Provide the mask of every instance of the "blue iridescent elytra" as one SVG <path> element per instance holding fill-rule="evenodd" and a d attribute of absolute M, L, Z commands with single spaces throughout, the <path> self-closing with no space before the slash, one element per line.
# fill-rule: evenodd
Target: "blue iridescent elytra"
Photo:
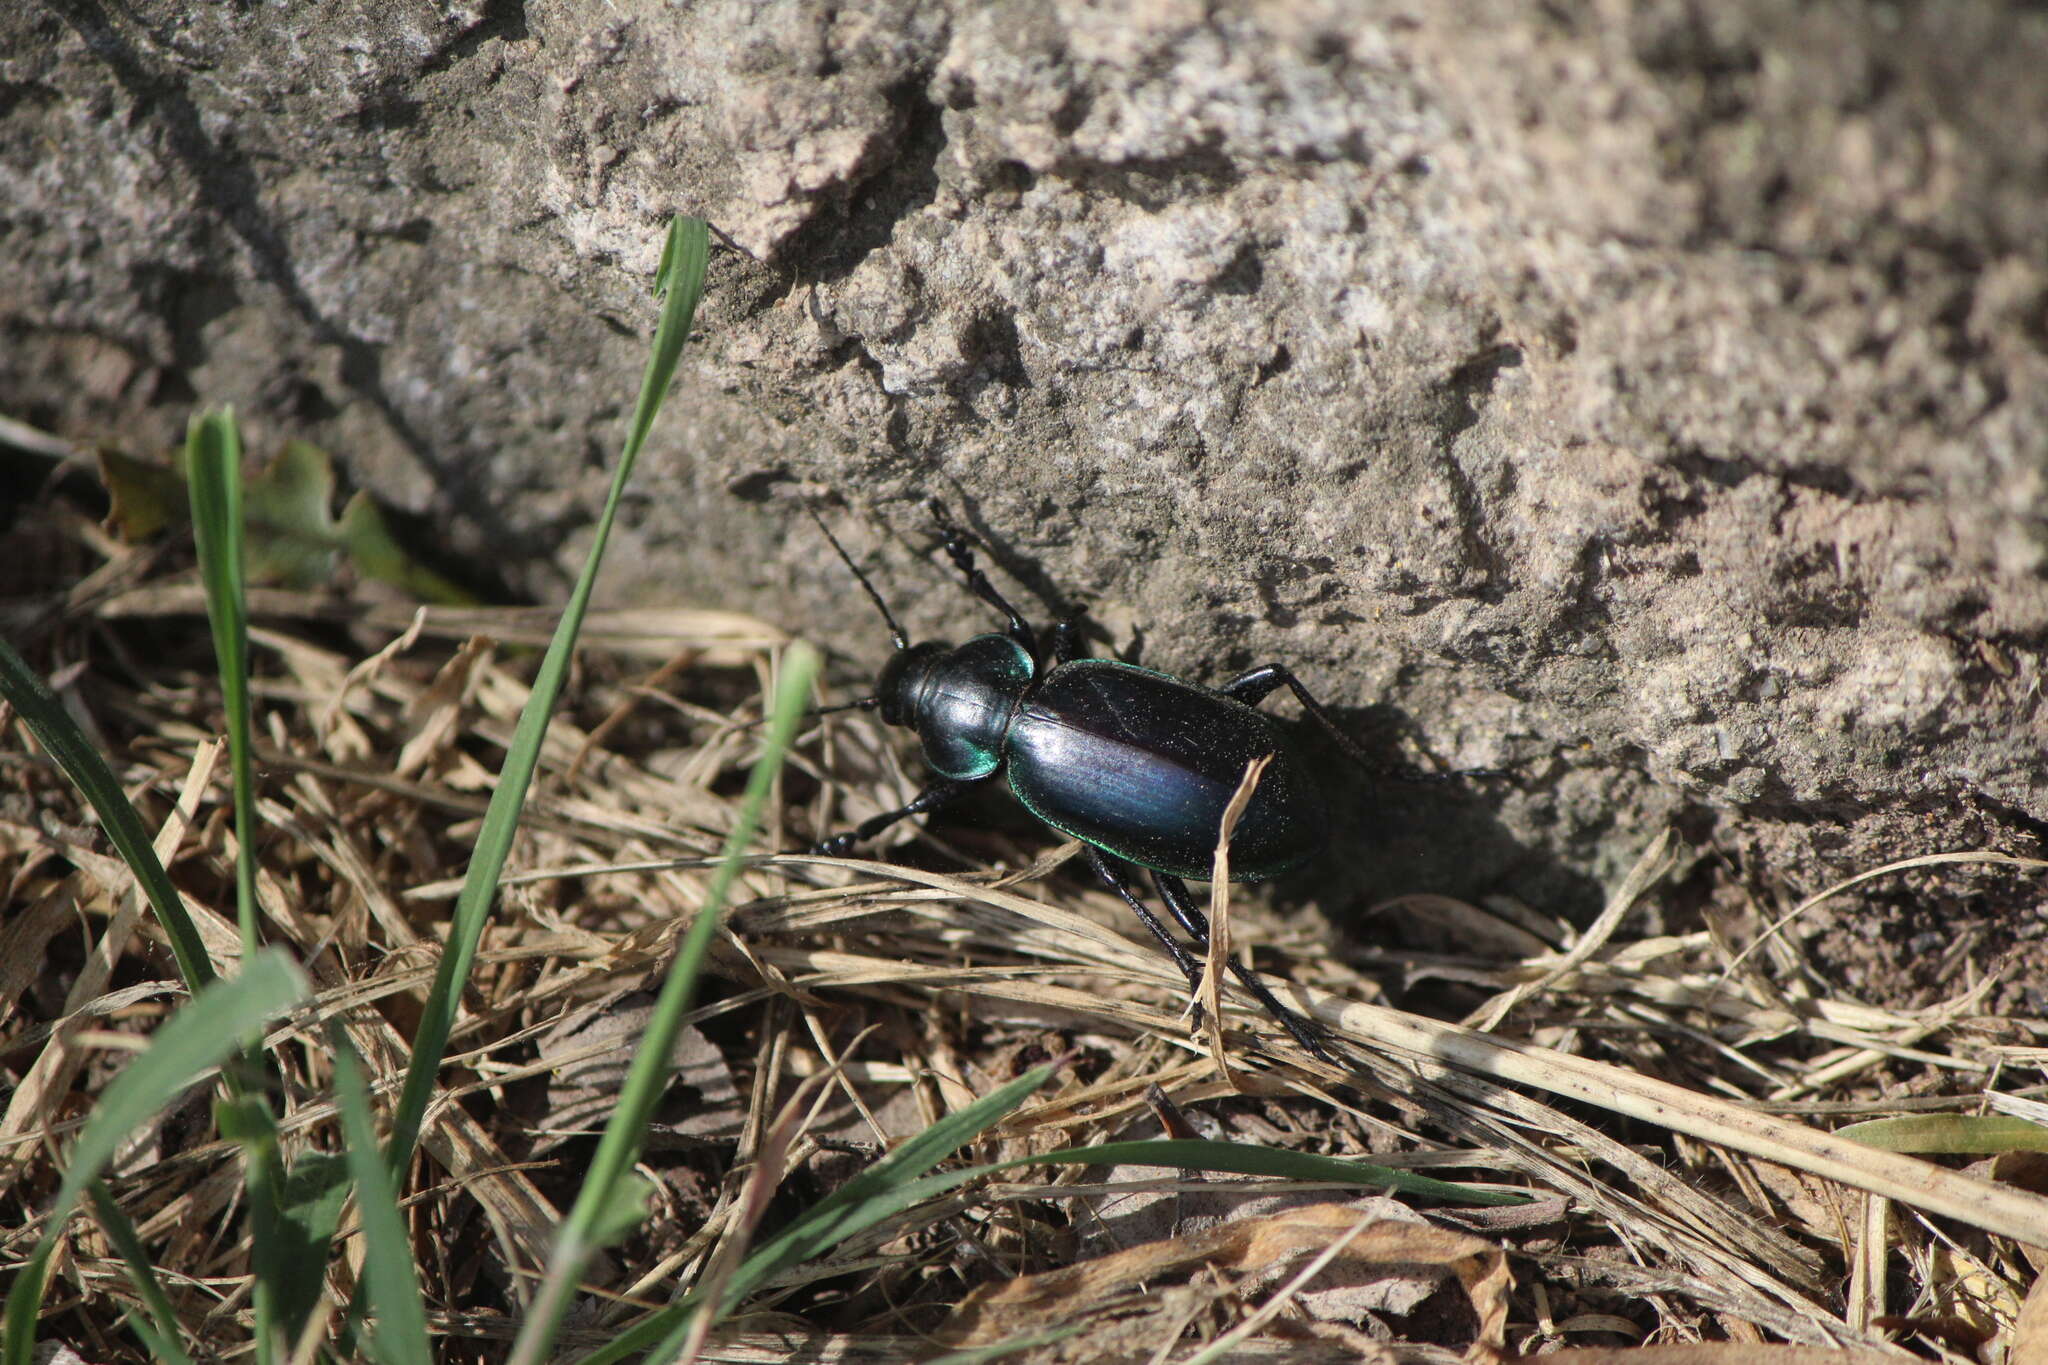
<path fill-rule="evenodd" d="M 1144 867 L 1183 877 L 1207 878 L 1224 812 L 1252 759 L 1273 754 L 1234 834 L 1230 862 L 1232 880 L 1257 880 L 1297 866 L 1320 850 L 1328 836 L 1323 801 L 1312 779 L 1267 718 L 1244 704 L 1156 672 L 1108 661 L 1084 660 L 1058 666 L 1020 706 L 1007 734 L 1004 771 L 1012 791 L 1033 814 L 1056 829 Z"/>

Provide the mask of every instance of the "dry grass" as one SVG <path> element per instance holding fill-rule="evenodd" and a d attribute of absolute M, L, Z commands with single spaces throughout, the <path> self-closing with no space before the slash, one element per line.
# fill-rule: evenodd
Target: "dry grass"
<path fill-rule="evenodd" d="M 1309 985 L 1274 985 L 1358 1054 L 1349 1076 L 1314 1062 L 1233 992 L 1223 1059 L 1183 1018 L 1185 986 L 1107 892 L 1055 869 L 1070 851 L 957 828 L 922 842 L 923 868 L 981 867 L 994 851 L 1015 873 L 930 871 L 792 856 L 758 859 L 743 876 L 670 1103 L 644 1161 L 660 1191 L 646 1226 L 591 1270 L 589 1305 L 563 1344 L 593 1346 L 705 1274 L 747 1214 L 741 1183 L 766 1147 L 795 1137 L 766 1228 L 818 1199 L 883 1148 L 1050 1056 L 1072 1057 L 1056 1082 L 970 1154 L 990 1161 L 1191 1124 L 1213 1135 L 1523 1188 L 1535 1201 L 1513 1209 L 1406 1208 L 1268 1181 L 1077 1169 L 959 1192 L 859 1238 L 777 1285 L 708 1344 L 706 1360 L 896 1360 L 1026 1338 L 1036 1359 L 1181 1359 L 1247 1321 L 1224 1359 L 1452 1358 L 1478 1343 L 1520 1352 L 1719 1342 L 1913 1351 L 1976 1360 L 2010 1345 L 2048 1236 L 2038 1173 L 2017 1157 L 1996 1172 L 1899 1156 L 1827 1135 L 1845 1119 L 1907 1112 L 2039 1114 L 2044 1021 L 1992 1014 L 1993 978 L 1955 980 L 1948 998 L 1906 1010 L 1829 997 L 1801 952 L 1814 917 L 1730 904 L 1690 932 L 1632 938 L 1643 902 L 1669 894 L 1669 842 L 1655 837 L 1598 922 L 1583 931 L 1522 906 L 1417 902 L 1403 908 L 1456 926 L 1464 957 L 1381 956 L 1409 981 L 1449 982 L 1471 1009 L 1460 1025 L 1386 1007 L 1379 981 L 1319 944 L 1290 941 L 1254 899 L 1234 905 L 1235 936 Z M 501 1359 L 635 1036 L 634 1015 L 696 910 L 756 741 L 746 726 L 784 636 L 745 616 L 680 610 L 593 616 L 573 703 L 559 719 L 403 1205 L 445 1360 Z M 270 1039 L 287 1142 L 330 1151 L 340 1144 L 320 1021 L 341 1020 L 390 1104 L 472 835 L 551 618 L 528 611 L 438 612 L 256 592 L 263 932 L 307 966 L 319 1007 Z M 181 998 L 165 950 L 74 793 L 10 723 L 0 740 L 6 909 L 0 936 L 0 1266 L 25 1253 L 74 1127 L 128 1053 Z M 169 865 L 218 962 L 233 960 L 231 824 L 213 741 L 218 705 L 196 589 L 164 561 L 52 514 L 80 575 L 12 602 L 9 631 L 103 746 L 145 817 L 174 836 Z M 213 1136 L 200 1094 L 136 1138 L 112 1181 L 197 1344 L 223 1354 L 247 1338 L 248 1247 L 232 1147 Z M 800 747 L 763 845 L 784 849 L 853 823 L 913 788 L 898 741 L 859 716 L 835 719 Z M 96 1362 L 139 1358 L 118 1317 L 131 1298 L 96 1224 L 76 1221 L 43 1329 Z M 776 1113 L 807 1082 L 817 1101 L 799 1133 L 772 1133 Z M 344 1240 L 329 1291 L 345 1303 L 362 1253 Z"/>

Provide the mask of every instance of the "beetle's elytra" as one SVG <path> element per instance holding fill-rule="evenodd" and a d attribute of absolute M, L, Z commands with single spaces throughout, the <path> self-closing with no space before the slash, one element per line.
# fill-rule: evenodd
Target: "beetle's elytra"
<path fill-rule="evenodd" d="M 1299 680 L 1281 664 L 1265 664 L 1213 690 L 1124 662 L 1079 657 L 1073 622 L 1054 624 L 1045 643 L 981 572 L 965 533 L 932 501 L 945 548 L 971 592 L 1004 616 L 1006 629 L 954 645 L 938 642 L 911 643 L 885 602 L 823 522 L 819 526 L 883 616 L 898 650 L 882 670 L 875 695 L 857 704 L 877 708 L 885 723 L 915 730 L 936 779 L 908 803 L 816 846 L 818 852 L 839 856 L 907 816 L 936 809 L 974 785 L 1001 775 L 1025 809 L 1055 830 L 1082 841 L 1099 877 L 1130 906 L 1194 985 L 1201 974 L 1195 957 L 1138 897 L 1125 871 L 1131 865 L 1147 869 L 1174 919 L 1204 954 L 1209 926 L 1182 878 L 1209 876 L 1222 815 L 1251 760 L 1273 756 L 1230 842 L 1232 880 L 1258 880 L 1290 869 L 1320 853 L 1328 838 L 1327 809 L 1314 781 L 1277 726 L 1255 704 L 1284 685 L 1346 753 L 1357 751 Z M 1232 958 L 1233 973 L 1271 1015 L 1309 1052 L 1333 1063 L 1315 1027 L 1282 1006 L 1256 975 Z"/>
<path fill-rule="evenodd" d="M 1273 754 L 1235 833 L 1230 851 L 1233 880 L 1252 881 L 1291 869 L 1323 850 L 1329 825 L 1313 779 L 1264 715 L 1239 701 L 1155 672 L 1104 660 L 1076 660 L 1056 666 L 1019 706 L 1006 736 L 1005 772 L 1013 793 L 1032 814 L 1061 832 L 1142 867 L 1185 878 L 1210 875 L 1218 828 L 1249 762 Z"/>

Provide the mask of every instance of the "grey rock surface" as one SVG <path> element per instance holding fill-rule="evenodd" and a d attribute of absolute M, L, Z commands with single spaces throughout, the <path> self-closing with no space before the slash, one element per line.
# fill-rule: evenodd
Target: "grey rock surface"
<path fill-rule="evenodd" d="M 612 598 L 742 604 L 875 663 L 885 646 L 793 499 L 829 490 L 852 541 L 918 632 L 979 630 L 986 618 L 929 563 L 925 495 L 955 505 L 1044 614 L 1086 603 L 1117 646 L 1202 681 L 1285 659 L 1354 723 L 1382 705 L 1442 764 L 1516 767 L 1521 780 L 1464 798 L 1432 789 L 1347 790 L 1346 859 L 1361 892 L 1503 890 L 1582 905 L 1670 817 L 1760 874 L 1810 889 L 1827 873 L 1948 848 L 2031 848 L 2048 818 L 2042 647 L 2048 636 L 2048 14 L 2023 4 L 1263 4 L 827 3 L 229 6 L 53 0 L 0 13 L 0 409 L 74 437 L 144 448 L 176 439 L 194 402 L 236 402 L 257 450 L 303 435 L 334 449 L 350 474 L 545 596 L 579 551 L 637 382 L 663 220 L 698 211 L 726 234 L 693 346 L 613 560 Z"/>

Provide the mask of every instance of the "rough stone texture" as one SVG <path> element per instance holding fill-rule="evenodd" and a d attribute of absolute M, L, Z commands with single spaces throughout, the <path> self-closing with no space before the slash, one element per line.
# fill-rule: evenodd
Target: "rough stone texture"
<path fill-rule="evenodd" d="M 224 6 L 55 0 L 0 12 L 0 407 L 74 437 L 145 447 L 175 439 L 194 400 L 238 403 L 257 446 L 305 434 L 337 451 L 355 481 L 425 515 L 541 593 L 578 551 L 636 385 L 662 219 L 701 211 L 727 235 L 680 394 L 650 452 L 611 584 L 615 595 L 747 604 L 874 661 L 884 644 L 790 495 L 827 487 L 895 533 L 879 545 L 856 513 L 841 523 L 918 630 L 971 630 L 985 618 L 912 553 L 930 544 L 913 497 L 946 497 L 1047 613 L 1081 602 L 1148 663 L 1211 681 L 1262 660 L 1287 659 L 1347 716 L 1383 702 L 1444 762 L 1519 766 L 1523 782 L 1488 798 L 1368 791 L 1345 838 L 1366 891 L 1490 889 L 1582 899 L 1674 812 L 1768 882 L 1983 842 L 2025 849 L 2048 818 L 2042 652 L 2048 616 L 2048 14 L 2024 5 L 1552 4 L 828 3 Z"/>

